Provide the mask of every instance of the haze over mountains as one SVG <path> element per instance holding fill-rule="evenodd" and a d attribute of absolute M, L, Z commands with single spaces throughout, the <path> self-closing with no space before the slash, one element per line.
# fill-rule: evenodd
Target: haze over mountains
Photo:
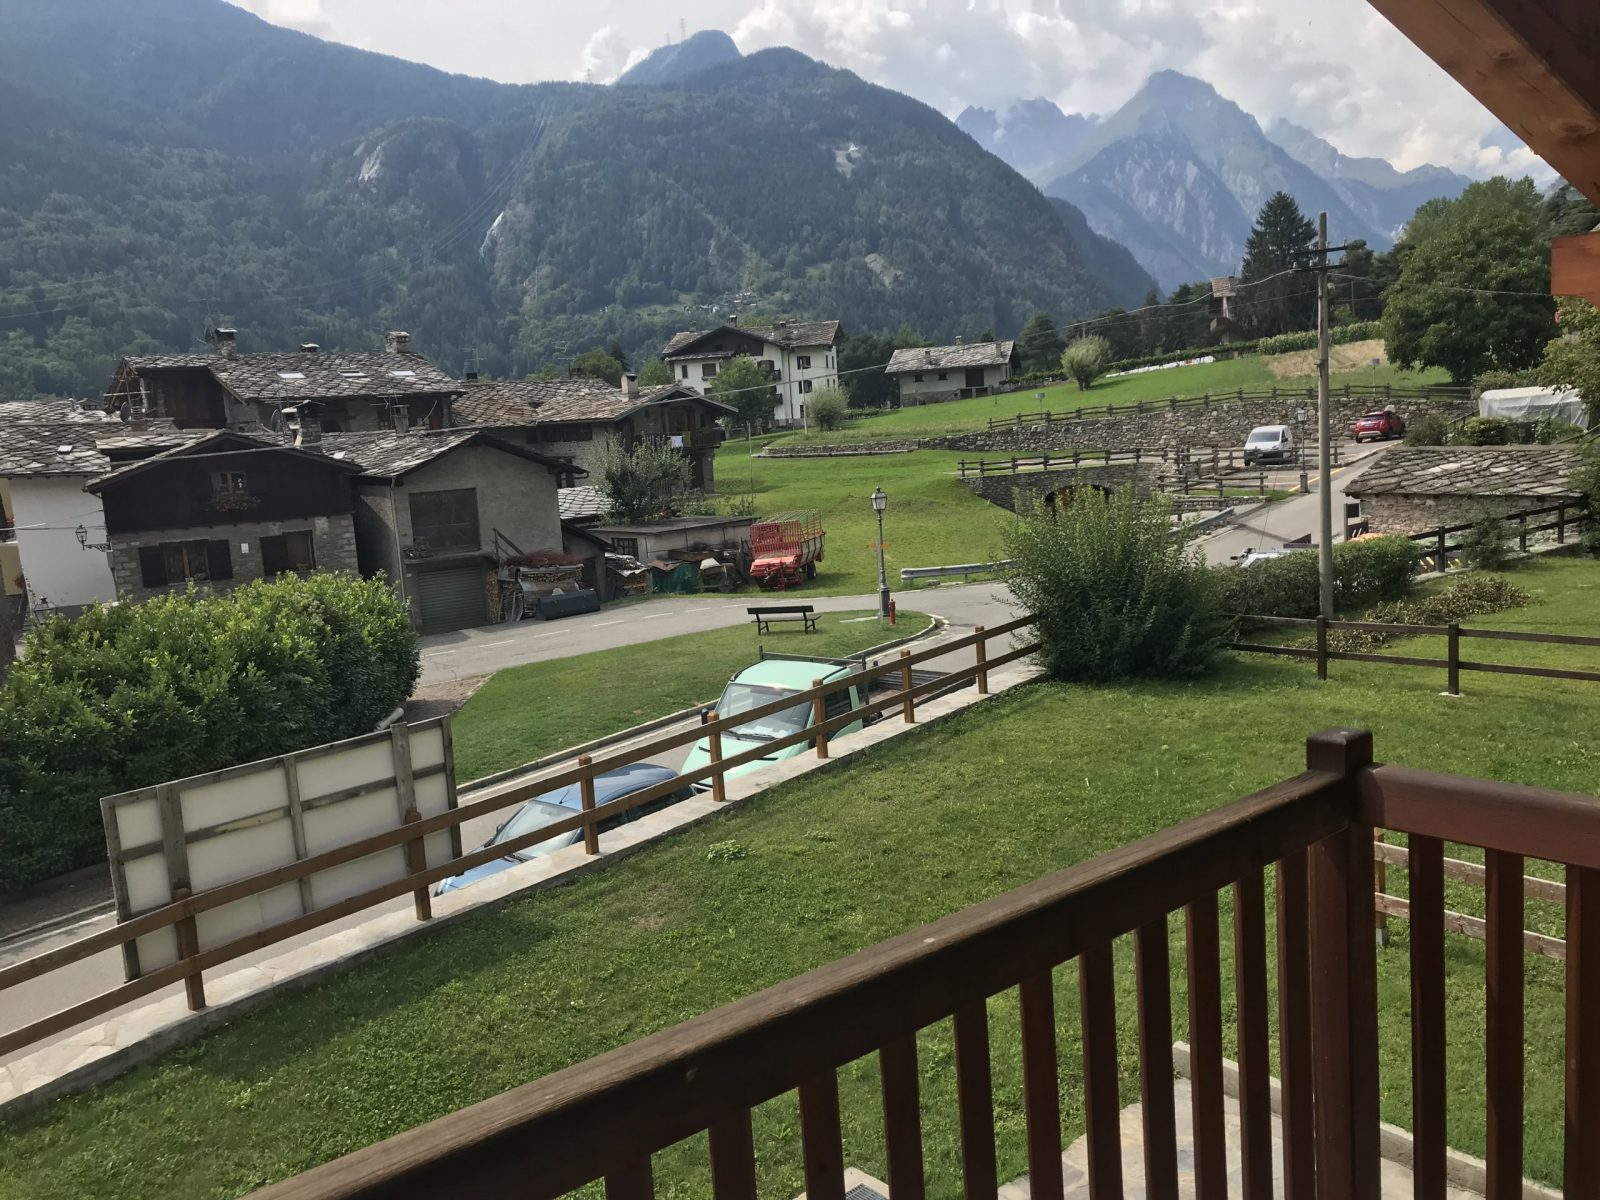
<path fill-rule="evenodd" d="M 981 144 L 1025 172 L 1051 196 L 1066 199 L 1083 211 L 1094 231 L 1123 243 L 1164 288 L 1238 271 L 1251 224 L 1265 199 L 1279 189 L 1289 192 L 1309 215 L 1326 209 L 1335 243 L 1360 237 L 1376 248 L 1387 248 L 1418 205 L 1429 198 L 1456 195 L 1471 181 L 1453 172 L 1432 166 L 1401 173 L 1381 159 L 1347 157 L 1309 131 L 1285 122 L 1275 123 L 1269 137 L 1255 119 L 1204 82 L 1170 70 L 1156 73 L 1124 107 L 1100 120 L 1068 116 L 1046 100 L 1032 100 L 1000 112 L 968 108 L 956 122 Z"/>

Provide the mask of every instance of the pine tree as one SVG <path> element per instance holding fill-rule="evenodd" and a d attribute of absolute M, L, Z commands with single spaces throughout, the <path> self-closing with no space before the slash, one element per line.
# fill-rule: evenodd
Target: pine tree
<path fill-rule="evenodd" d="M 1024 372 L 1043 372 L 1057 370 L 1065 344 L 1052 318 L 1046 313 L 1041 311 L 1035 313 L 1024 326 L 1018 341 L 1018 348 Z"/>
<path fill-rule="evenodd" d="M 1283 273 L 1307 264 L 1317 234 L 1315 225 L 1305 217 L 1291 196 L 1280 190 L 1266 201 L 1248 238 L 1241 273 L 1241 282 L 1255 285 L 1244 290 L 1235 311 L 1260 337 L 1312 328 L 1316 318 L 1315 287 L 1309 276 Z"/>

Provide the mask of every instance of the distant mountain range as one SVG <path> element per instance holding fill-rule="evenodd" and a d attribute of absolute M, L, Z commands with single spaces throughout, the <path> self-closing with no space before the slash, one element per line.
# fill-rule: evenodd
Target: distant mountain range
<path fill-rule="evenodd" d="M 706 30 L 697 32 L 680 42 L 662 46 L 621 74 L 615 81 L 618 86 L 648 86 L 681 82 L 693 73 L 739 60 L 742 54 L 730 36 L 718 30 Z"/>
<path fill-rule="evenodd" d="M 1387 248 L 1418 205 L 1430 198 L 1456 195 L 1471 181 L 1443 168 L 1428 166 L 1402 173 L 1383 160 L 1347 157 L 1305 129 L 1280 120 L 1266 133 L 1256 120 L 1205 82 L 1170 70 L 1157 73 L 1124 107 L 1102 119 L 1067 116 L 1047 100 L 1034 100 L 997 112 L 968 108 L 956 122 L 982 145 L 1027 174 L 1051 196 L 1071 201 L 1083 212 L 1094 231 L 1123 244 L 1163 288 L 1238 272 L 1250 226 L 1262 203 L 1276 190 L 1288 191 L 1308 215 L 1326 210 L 1335 243 L 1361 237 L 1376 249 Z"/>

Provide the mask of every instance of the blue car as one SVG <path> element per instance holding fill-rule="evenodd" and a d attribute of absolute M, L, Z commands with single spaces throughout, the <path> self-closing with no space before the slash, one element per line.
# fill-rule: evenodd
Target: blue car
<path fill-rule="evenodd" d="M 574 784 L 534 797 L 514 813 L 480 849 L 484 849 L 534 831 L 582 811 L 581 786 Z M 529 846 L 440 882 L 433 893 L 438 896 L 464 887 L 477 880 L 582 841 L 582 831 L 576 829 Z M 595 777 L 595 803 L 599 806 L 676 777 L 675 771 L 651 764 L 635 764 Z M 687 798 L 693 793 L 686 787 L 601 822 L 598 829 L 603 833 Z"/>

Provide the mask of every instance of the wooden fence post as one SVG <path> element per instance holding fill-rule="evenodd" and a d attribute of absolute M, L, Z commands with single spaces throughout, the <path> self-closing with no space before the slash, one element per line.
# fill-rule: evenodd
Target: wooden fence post
<path fill-rule="evenodd" d="M 1447 693 L 1452 696 L 1460 696 L 1459 680 L 1460 664 L 1459 639 L 1460 626 L 1458 621 L 1450 621 L 1447 628 Z"/>
<path fill-rule="evenodd" d="M 1374 889 L 1377 894 L 1387 894 L 1387 863 L 1376 854 L 1376 846 L 1385 841 L 1384 830 L 1376 827 L 1372 830 L 1375 847 L 1374 862 Z M 1390 943 L 1391 937 L 1388 926 L 1388 914 L 1375 907 L 1374 914 L 1377 944 L 1381 947 L 1387 947 Z"/>
<path fill-rule="evenodd" d="M 975 645 L 977 670 L 976 681 L 979 694 L 988 694 L 988 676 L 986 668 L 986 641 L 984 625 L 977 625 L 974 632 L 978 639 Z"/>
<path fill-rule="evenodd" d="M 598 830 L 593 819 L 593 813 L 596 806 L 596 794 L 592 769 L 592 756 L 582 754 L 577 760 L 584 773 L 580 780 L 581 805 L 584 821 L 582 832 L 586 855 L 595 855 L 599 854 Z"/>
<path fill-rule="evenodd" d="M 1565 514 L 1566 504 L 1563 502 L 1558 505 L 1557 526 L 1557 538 L 1558 544 L 1564 544 L 1566 539 L 1566 518 Z"/>
<path fill-rule="evenodd" d="M 1441 529 L 1437 535 L 1436 558 L 1436 570 L 1443 573 L 1447 568 L 1446 534 Z"/>
<path fill-rule="evenodd" d="M 813 697 L 813 726 L 816 730 L 815 742 L 816 758 L 825 759 L 829 757 L 827 733 L 823 728 L 826 717 L 826 702 L 823 694 L 819 693 Z M 823 679 L 813 679 L 812 689 L 820 689 L 823 685 Z"/>
<path fill-rule="evenodd" d="M 427 869 L 425 846 L 421 836 L 405 841 L 403 848 L 408 874 L 419 874 Z M 423 885 L 413 890 L 414 908 L 416 919 L 422 921 L 431 920 L 431 898 L 427 886 Z M 411 825 L 421 821 L 420 813 L 413 803 L 403 815 L 403 824 Z"/>
<path fill-rule="evenodd" d="M 1526 553 L 1528 549 L 1528 529 L 1526 512 L 1519 515 L 1519 548 L 1522 553 Z"/>
<path fill-rule="evenodd" d="M 199 948 L 196 922 L 194 916 L 186 916 L 175 923 L 178 958 L 185 961 L 199 954 Z M 188 1007 L 192 1011 L 199 1011 L 207 1006 L 202 976 L 199 972 L 185 976 L 185 988 Z M 193 893 L 189 887 L 181 886 L 172 890 L 173 902 L 179 902 L 189 899 Z"/>
<path fill-rule="evenodd" d="M 901 679 L 902 691 L 906 694 L 903 700 L 903 715 L 905 723 L 914 723 L 914 700 L 909 694 L 912 684 L 912 668 L 907 660 L 910 654 L 909 650 L 902 649 L 900 653 L 901 665 Z"/>
<path fill-rule="evenodd" d="M 720 727 L 715 724 L 719 715 L 714 711 L 709 715 L 713 726 L 708 736 L 708 755 L 713 771 L 711 778 L 711 788 L 713 800 L 718 803 L 726 803 L 725 775 L 720 765 L 722 757 L 722 745 Z"/>
<path fill-rule="evenodd" d="M 1326 617 L 1319 615 L 1316 619 L 1316 656 L 1317 676 L 1318 680 L 1326 680 L 1328 676 L 1328 621 Z"/>

